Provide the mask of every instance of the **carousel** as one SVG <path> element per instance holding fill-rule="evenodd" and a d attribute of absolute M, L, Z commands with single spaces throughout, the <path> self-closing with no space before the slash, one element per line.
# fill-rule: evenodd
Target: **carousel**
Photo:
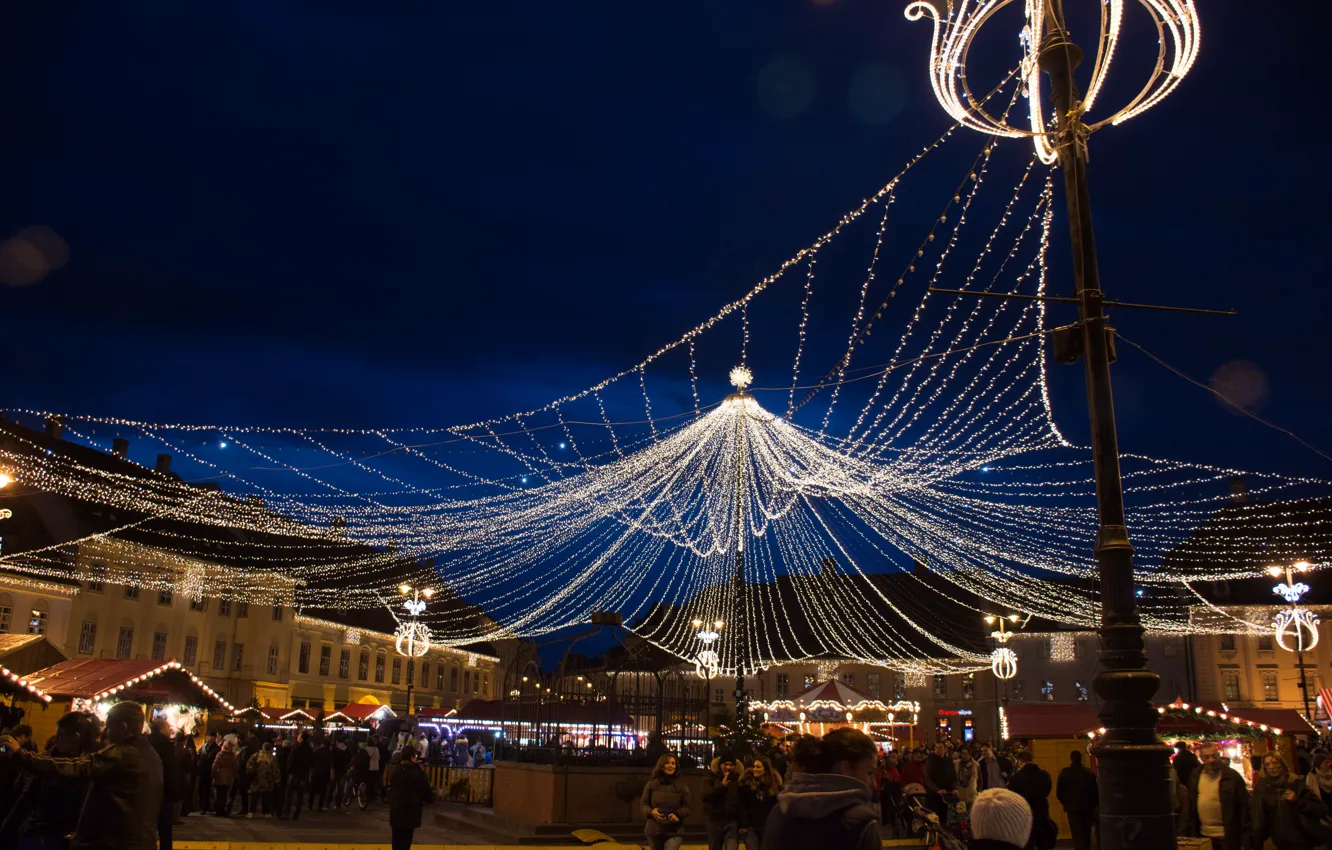
<path fill-rule="evenodd" d="M 919 703 L 907 700 L 886 703 L 863 693 L 842 681 L 828 680 L 814 685 L 793 697 L 749 704 L 750 711 L 760 714 L 766 731 L 783 736 L 791 734 L 811 734 L 821 736 L 838 728 L 851 727 L 870 735 L 883 749 L 896 749 L 904 742 L 912 747 L 920 710 Z"/>

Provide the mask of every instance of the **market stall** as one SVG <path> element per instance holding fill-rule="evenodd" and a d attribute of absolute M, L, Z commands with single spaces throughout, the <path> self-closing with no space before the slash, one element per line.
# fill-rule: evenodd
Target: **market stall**
<path fill-rule="evenodd" d="M 376 729 L 381 725 L 393 719 L 397 716 L 388 704 L 360 703 L 351 703 L 323 718 L 324 727 L 340 726 Z"/>
<path fill-rule="evenodd" d="M 33 672 L 26 677 L 27 682 L 48 695 L 52 706 L 61 706 L 63 710 L 38 713 L 29 711 L 26 718 L 34 730 L 34 738 L 41 740 L 54 733 L 56 721 L 67 711 L 88 711 L 104 718 L 112 705 L 127 700 L 143 704 L 147 718 L 165 720 L 173 732 L 180 731 L 191 736 L 203 735 L 209 712 L 234 713 L 234 707 L 176 661 L 75 658 Z M 36 703 L 36 697 L 27 697 L 27 702 Z"/>
<path fill-rule="evenodd" d="M 1269 752 L 1277 752 L 1291 765 L 1295 765 L 1295 741 L 1297 737 L 1316 734 L 1313 726 L 1295 709 L 1238 708 L 1233 710 L 1224 702 L 1209 702 L 1189 703 L 1179 699 L 1159 707 L 1158 737 L 1169 743 L 1184 741 L 1194 750 L 1204 742 L 1216 744 L 1229 765 L 1242 775 L 1251 788 L 1255 771 L 1254 762 Z"/>
<path fill-rule="evenodd" d="M 848 726 L 865 732 L 886 748 L 894 748 L 904 744 L 913 746 L 920 709 L 919 703 L 906 700 L 889 703 L 870 697 L 842 681 L 828 680 L 814 685 L 793 697 L 749 704 L 750 711 L 761 714 L 764 727 L 784 734 L 795 733 L 821 735 L 834 729 Z"/>

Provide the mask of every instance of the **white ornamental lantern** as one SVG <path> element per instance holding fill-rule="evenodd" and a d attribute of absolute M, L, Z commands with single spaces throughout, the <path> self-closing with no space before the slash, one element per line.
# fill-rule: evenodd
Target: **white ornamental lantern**
<path fill-rule="evenodd" d="M 1005 646 L 995 649 L 991 656 L 991 668 L 993 675 L 997 678 L 1005 680 L 1015 678 L 1017 671 L 1017 656 L 1013 651 Z"/>
<path fill-rule="evenodd" d="M 419 622 L 412 621 L 400 624 L 395 633 L 395 647 L 398 654 L 413 658 L 425 656 L 429 652 L 431 645 L 431 635 L 427 626 Z"/>
<path fill-rule="evenodd" d="M 1278 643 L 1284 650 L 1294 652 L 1304 652 L 1312 650 L 1319 642 L 1318 617 L 1309 610 L 1301 608 L 1293 608 L 1279 611 L 1274 620 L 1275 636 Z"/>

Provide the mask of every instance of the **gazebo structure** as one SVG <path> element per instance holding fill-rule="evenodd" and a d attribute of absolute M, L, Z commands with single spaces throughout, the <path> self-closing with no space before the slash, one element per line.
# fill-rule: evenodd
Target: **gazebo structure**
<path fill-rule="evenodd" d="M 165 720 L 173 730 L 196 736 L 205 731 L 208 711 L 234 712 L 234 707 L 176 661 L 77 658 L 61 662 L 34 672 L 25 678 L 31 686 L 44 692 L 52 705 L 65 705 L 69 711 L 88 711 L 104 718 L 109 708 L 117 702 L 128 700 L 143 704 L 148 718 Z M 33 727 L 35 739 L 42 740 L 55 731 L 55 723 L 64 712 L 48 711 L 40 714 L 29 711 L 26 718 Z M 34 696 L 28 702 L 38 701 Z"/>
<path fill-rule="evenodd" d="M 829 680 L 813 685 L 793 697 L 750 703 L 750 712 L 761 712 L 766 727 L 786 733 L 796 732 L 820 735 L 837 728 L 850 726 L 864 732 L 879 741 L 895 748 L 898 737 L 897 727 L 906 727 L 908 739 L 914 741 L 914 730 L 919 718 L 920 704 L 906 699 L 890 703 L 869 696 L 840 680 Z"/>

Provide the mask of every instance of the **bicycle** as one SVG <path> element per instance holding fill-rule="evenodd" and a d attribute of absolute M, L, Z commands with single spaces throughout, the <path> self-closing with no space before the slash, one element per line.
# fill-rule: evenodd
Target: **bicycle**
<path fill-rule="evenodd" d="M 941 824 L 938 815 L 924 806 L 919 798 L 912 797 L 909 804 L 913 815 L 924 827 L 923 846 L 937 850 L 967 850 L 965 835 L 968 826 L 964 820 L 957 823 Z M 959 804 L 954 797 L 955 802 L 950 803 L 950 810 Z"/>

